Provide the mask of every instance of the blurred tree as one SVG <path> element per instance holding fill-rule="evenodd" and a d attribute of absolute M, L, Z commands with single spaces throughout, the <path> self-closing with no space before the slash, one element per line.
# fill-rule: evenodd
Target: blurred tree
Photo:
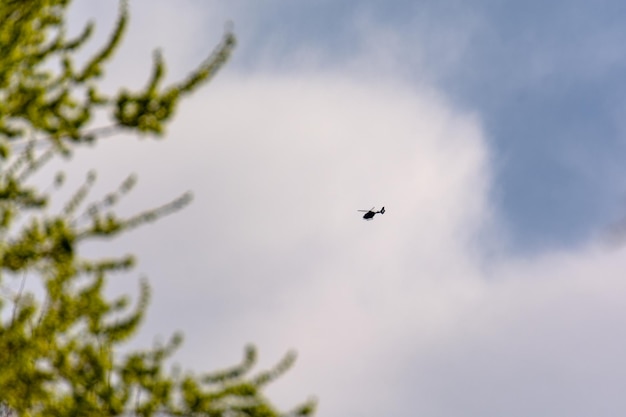
<path fill-rule="evenodd" d="M 149 287 L 143 282 L 136 308 L 129 307 L 127 297 L 109 299 L 103 294 L 107 275 L 133 267 L 132 255 L 114 259 L 84 259 L 77 254 L 80 245 L 94 239 L 114 236 L 183 208 L 190 200 L 190 194 L 128 218 L 121 218 L 113 211 L 117 202 L 134 187 L 135 177 L 131 176 L 102 200 L 88 200 L 88 193 L 96 178 L 92 172 L 56 215 L 45 211 L 51 196 L 29 181 L 37 171 L 56 157 L 71 157 L 74 148 L 100 140 L 103 136 L 123 131 L 160 137 L 181 98 L 197 89 L 223 66 L 236 43 L 233 34 L 228 30 L 215 51 L 183 80 L 163 88 L 164 63 L 160 53 L 155 53 L 152 73 L 146 87 L 136 92 L 123 90 L 112 96 L 101 92 L 98 83 L 108 62 L 119 45 L 128 21 L 127 3 L 121 2 L 118 20 L 103 48 L 81 65 L 77 65 L 75 55 L 94 31 L 90 23 L 77 38 L 67 39 L 64 21 L 70 0 L 3 0 L 0 4 L 0 187 L 0 416 L 147 416 L 186 415 L 267 417 L 281 415 L 262 394 L 263 387 L 284 372 L 292 363 L 295 355 L 289 354 L 272 370 L 250 375 L 256 356 L 254 348 L 247 348 L 243 363 L 228 370 L 201 375 L 175 368 L 165 371 L 165 364 L 182 340 L 177 334 L 168 343 L 145 350 L 121 354 L 118 347 L 136 333 L 148 305 Z M 112 124 L 105 127 L 91 127 L 97 111 L 108 113 Z M 314 413 L 314 403 L 308 401 L 288 414 L 305 415 Z M 25 278 L 38 279 L 40 291 L 24 289 Z M 53 190 L 63 186 L 63 174 L 55 177 Z"/>

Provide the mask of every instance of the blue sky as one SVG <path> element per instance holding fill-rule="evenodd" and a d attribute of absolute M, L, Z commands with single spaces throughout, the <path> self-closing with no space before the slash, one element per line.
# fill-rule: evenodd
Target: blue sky
<path fill-rule="evenodd" d="M 475 38 L 466 54 L 466 60 L 443 81 L 443 87 L 468 105 L 477 107 L 483 117 L 497 156 L 502 160 L 498 172 L 499 194 L 497 199 L 516 240 L 522 248 L 546 243 L 559 245 L 577 243 L 589 237 L 591 231 L 604 226 L 623 206 L 623 165 L 621 161 L 624 149 L 623 121 L 625 84 L 623 75 L 626 62 L 622 49 L 626 34 L 620 22 L 626 11 L 622 2 L 604 2 L 592 5 L 582 2 L 504 2 L 498 6 L 482 8 L 488 26 Z"/>
<path fill-rule="evenodd" d="M 164 140 L 107 139 L 96 148 L 77 153 L 70 167 L 77 174 L 98 166 L 103 190 L 113 187 L 131 171 L 139 173 L 139 187 L 119 209 L 132 213 L 192 189 L 195 203 L 183 212 L 124 238 L 86 250 L 99 253 L 138 252 L 138 274 L 150 277 L 155 297 L 138 345 L 180 329 L 187 337 L 177 360 L 195 370 L 220 368 L 239 359 L 240 348 L 251 341 L 259 347 L 264 367 L 292 347 L 300 353 L 296 367 L 270 388 L 269 396 L 286 407 L 313 393 L 320 398 L 320 416 L 393 415 L 516 417 L 539 415 L 576 417 L 621 415 L 626 412 L 620 388 L 624 384 L 626 338 L 614 330 L 626 326 L 626 261 L 619 246 L 608 250 L 602 239 L 608 225 L 626 215 L 625 147 L 624 6 L 618 2 L 441 1 L 437 2 L 267 1 L 133 0 L 131 6 L 132 19 L 126 40 L 104 82 L 109 89 L 146 82 L 152 48 L 162 47 L 171 79 L 178 79 L 207 56 L 220 39 L 225 23 L 232 20 L 239 42 L 232 60 L 211 83 L 182 105 Z M 104 37 L 116 13 L 111 3 L 82 1 L 73 5 L 72 20 L 77 26 L 91 17 L 98 21 L 96 40 Z M 385 205 L 387 212 L 366 223 L 355 210 Z M 136 281 L 111 281 L 112 291 L 136 291 Z"/>

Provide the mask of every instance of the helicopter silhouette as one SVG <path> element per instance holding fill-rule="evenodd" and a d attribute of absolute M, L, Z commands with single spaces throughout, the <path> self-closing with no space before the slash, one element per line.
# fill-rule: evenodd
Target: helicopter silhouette
<path fill-rule="evenodd" d="M 384 214 L 385 212 L 385 207 L 383 206 L 379 211 L 375 211 L 375 210 L 374 206 L 372 209 L 368 210 L 356 210 L 360 212 L 365 212 L 364 216 L 363 214 L 363 219 L 368 220 L 372 220 L 372 219 L 375 215 L 376 214 L 381 213 L 379 214 Z"/>

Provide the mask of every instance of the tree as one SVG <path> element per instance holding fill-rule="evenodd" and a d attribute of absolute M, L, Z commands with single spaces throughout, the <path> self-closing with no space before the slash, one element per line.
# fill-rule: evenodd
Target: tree
<path fill-rule="evenodd" d="M 192 199 L 189 194 L 126 219 L 115 215 L 115 204 L 132 190 L 136 177 L 131 176 L 101 201 L 87 198 L 97 175 L 91 172 L 58 214 L 50 214 L 45 210 L 54 192 L 46 192 L 31 184 L 33 175 L 54 158 L 70 158 L 75 148 L 99 141 L 105 136 L 123 131 L 161 138 L 180 100 L 206 83 L 225 64 L 236 42 L 230 29 L 210 56 L 180 82 L 162 87 L 165 65 L 162 56 L 156 51 L 152 71 L 146 87 L 137 91 L 125 90 L 107 95 L 98 87 L 106 66 L 120 44 L 129 19 L 126 2 L 121 0 L 118 20 L 107 42 L 82 65 L 76 65 L 76 53 L 89 40 L 94 25 L 89 23 L 78 37 L 67 39 L 64 20 L 70 0 L 6 0 L 0 3 L 0 198 L 0 410 L 0 416 L 48 416 L 187 415 L 268 417 L 281 415 L 262 394 L 264 386 L 282 374 L 295 360 L 290 352 L 272 370 L 251 374 L 257 351 L 248 346 L 243 363 L 223 371 L 201 374 L 166 368 L 166 363 L 181 342 L 181 335 L 174 335 L 169 342 L 146 350 L 120 354 L 119 346 L 135 334 L 148 306 L 149 286 L 142 281 L 136 307 L 130 307 L 128 297 L 108 299 L 103 290 L 110 274 L 131 270 L 135 260 L 132 256 L 109 259 L 85 259 L 79 255 L 79 247 L 89 240 L 113 237 L 183 208 Z M 93 128 L 92 121 L 98 111 L 110 114 L 111 125 Z M 292 415 L 308 415 L 314 412 L 314 403 L 309 401 L 295 408 Z M 40 281 L 41 293 L 22 288 L 26 277 Z M 55 190 L 63 186 L 63 174 L 54 178 Z"/>

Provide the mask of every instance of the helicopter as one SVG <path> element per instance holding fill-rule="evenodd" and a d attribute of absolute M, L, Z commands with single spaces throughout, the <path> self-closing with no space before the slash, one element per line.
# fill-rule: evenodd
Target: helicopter
<path fill-rule="evenodd" d="M 356 210 L 360 212 L 365 212 L 364 216 L 363 214 L 363 219 L 368 220 L 372 220 L 372 219 L 375 215 L 376 214 L 381 213 L 379 214 L 384 214 L 385 212 L 385 208 L 384 206 L 378 211 L 376 211 L 374 207 L 372 209 L 368 210 Z"/>

